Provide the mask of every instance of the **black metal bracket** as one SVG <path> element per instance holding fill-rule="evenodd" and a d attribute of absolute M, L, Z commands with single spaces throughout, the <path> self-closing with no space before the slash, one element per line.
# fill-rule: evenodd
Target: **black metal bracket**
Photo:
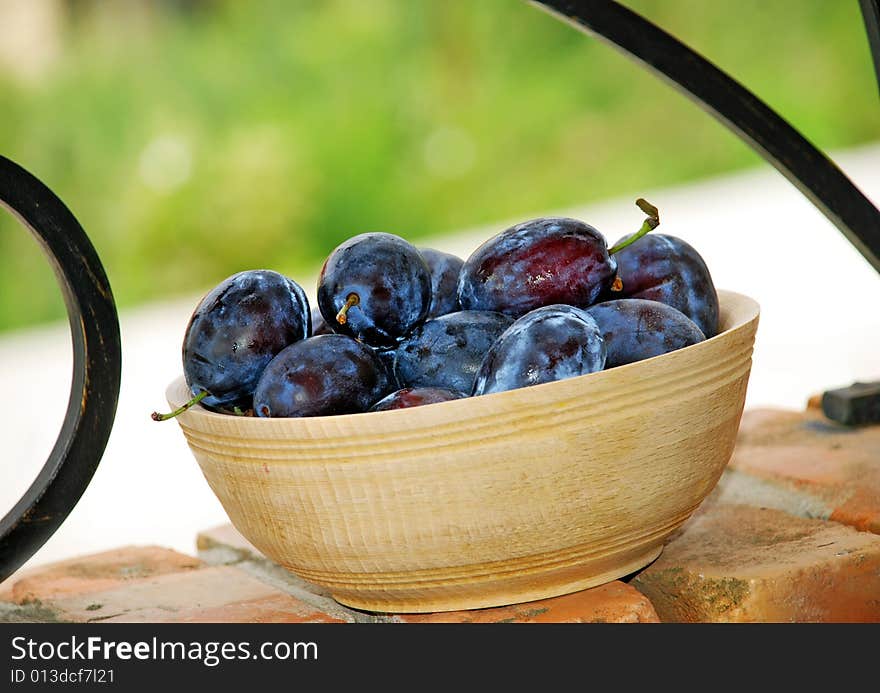
<path fill-rule="evenodd" d="M 880 212 L 834 163 L 766 104 L 735 80 L 693 50 L 641 16 L 612 0 L 531 0 L 534 4 L 569 21 L 576 27 L 610 44 L 672 84 L 736 134 L 776 168 L 815 205 L 844 235 L 879 273 L 880 271 Z M 880 79 L 880 0 L 861 0 L 861 4 Z"/>
<path fill-rule="evenodd" d="M 880 423 L 880 381 L 865 383 L 857 382 L 847 387 L 825 391 L 821 399 L 821 407 L 824 414 L 829 419 L 848 426 L 854 426 Z"/>
<path fill-rule="evenodd" d="M 73 350 L 73 378 L 68 407 L 60 433 L 46 463 L 18 503 L 0 521 L 0 582 L 6 579 L 35 553 L 61 525 L 86 489 L 102 457 L 112 426 L 118 399 L 121 371 L 121 347 L 117 313 L 108 281 L 94 248 L 72 213 L 45 185 L 12 161 L 0 156 L 0 205 L 10 210 L 39 242 L 55 270 L 68 311 Z"/>
<path fill-rule="evenodd" d="M 878 81 L 878 89 L 880 89 L 880 0 L 860 0 L 861 9 L 870 47 L 872 53 L 876 76 Z"/>

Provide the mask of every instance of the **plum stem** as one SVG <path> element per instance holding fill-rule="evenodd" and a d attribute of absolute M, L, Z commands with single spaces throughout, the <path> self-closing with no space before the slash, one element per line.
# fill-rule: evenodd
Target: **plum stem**
<path fill-rule="evenodd" d="M 349 309 L 359 304 L 359 296 L 355 293 L 350 293 L 347 297 L 346 302 L 336 315 L 335 320 L 341 325 L 345 325 L 347 322 L 347 313 Z"/>
<path fill-rule="evenodd" d="M 162 414 L 154 411 L 151 415 L 152 420 L 157 421 L 162 421 L 174 418 L 201 401 L 203 399 L 209 394 L 206 390 L 203 390 L 186 403 L 182 405 L 170 413 Z"/>
<path fill-rule="evenodd" d="M 642 198 L 638 198 L 635 203 L 648 217 L 643 223 L 639 231 L 628 238 L 619 242 L 608 251 L 610 256 L 616 253 L 635 242 L 660 225 L 659 210 L 654 206 Z"/>

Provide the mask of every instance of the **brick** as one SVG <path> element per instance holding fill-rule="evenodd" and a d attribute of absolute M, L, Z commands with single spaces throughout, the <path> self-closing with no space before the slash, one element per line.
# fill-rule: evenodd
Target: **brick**
<path fill-rule="evenodd" d="M 637 590 L 621 581 L 614 581 L 600 586 L 567 595 L 515 605 L 477 610 L 424 614 L 405 614 L 393 616 L 393 621 L 407 623 L 500 623 L 504 622 L 523 623 L 643 623 L 658 622 L 658 617 L 650 601 Z"/>
<path fill-rule="evenodd" d="M 833 522 L 797 517 L 779 510 L 721 502 L 713 494 L 666 546 L 658 559 L 629 582 L 649 598 L 662 621 L 681 622 L 880 622 L 880 537 Z"/>
<path fill-rule="evenodd" d="M 68 620 L 51 605 L 47 605 L 38 600 L 34 600 L 20 604 L 16 604 L 0 600 L 0 623 L 45 623 L 64 622 Z"/>
<path fill-rule="evenodd" d="M 63 619 L 81 622 L 340 622 L 341 621 L 235 567 L 217 566 L 194 571 L 166 574 L 107 590 L 69 596 L 52 600 L 52 604 Z"/>
<path fill-rule="evenodd" d="M 208 566 L 199 559 L 159 547 L 126 547 L 116 550 L 78 558 L 36 568 L 13 577 L 0 595 L 0 622 L 268 622 L 339 622 L 347 620 L 345 609 L 330 613 L 245 570 L 230 566 Z"/>
<path fill-rule="evenodd" d="M 726 469 L 713 492 L 713 496 L 724 502 L 751 505 L 756 507 L 777 509 L 801 517 L 827 520 L 831 516 L 833 509 L 814 495 L 732 469 Z"/>
<path fill-rule="evenodd" d="M 880 425 L 852 428 L 828 420 L 816 408 L 801 412 L 753 410 L 744 415 L 736 448 L 728 468 L 773 486 L 809 498 L 826 509 L 820 516 L 866 531 L 880 534 Z"/>
<path fill-rule="evenodd" d="M 45 602 L 57 598 L 111 589 L 134 581 L 166 574 L 199 569 L 203 564 L 199 559 L 167 549 L 153 546 L 143 547 L 129 546 L 106 552 L 76 558 L 38 567 L 15 575 L 0 589 L 0 600 L 21 605 L 36 600 Z"/>
<path fill-rule="evenodd" d="M 235 560 L 269 560 L 246 539 L 240 533 L 233 525 L 227 524 L 208 529 L 201 532 L 197 535 L 196 545 L 199 553 L 215 551 L 219 550 L 233 556 Z"/>
<path fill-rule="evenodd" d="M 234 565 L 286 593 L 314 606 L 321 611 L 342 620 L 370 622 L 378 619 L 368 613 L 353 610 L 336 602 L 325 588 L 313 584 L 299 577 L 266 557 L 240 534 L 230 523 L 202 531 L 197 535 L 197 547 L 200 557 L 207 563 L 214 565 Z"/>

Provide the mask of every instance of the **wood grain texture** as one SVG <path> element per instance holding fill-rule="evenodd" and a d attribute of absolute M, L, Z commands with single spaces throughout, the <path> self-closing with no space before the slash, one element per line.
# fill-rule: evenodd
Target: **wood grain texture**
<path fill-rule="evenodd" d="M 564 594 L 613 580 L 645 566 L 660 554 L 665 539 L 692 514 L 716 483 L 731 455 L 744 404 L 759 310 L 752 298 L 720 291 L 722 333 L 702 343 L 649 360 L 575 378 L 507 392 L 408 409 L 330 417 L 266 419 L 220 415 L 195 406 L 176 419 L 205 477 L 238 530 L 265 555 L 302 577 L 327 588 L 340 603 L 372 611 L 423 612 L 498 606 Z M 181 377 L 168 387 L 168 401 L 174 408 L 189 398 Z"/>

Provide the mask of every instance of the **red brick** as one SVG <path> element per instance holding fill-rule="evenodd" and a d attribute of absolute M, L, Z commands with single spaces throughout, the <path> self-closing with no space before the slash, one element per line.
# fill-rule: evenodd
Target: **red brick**
<path fill-rule="evenodd" d="M 553 598 L 508 606 L 477 610 L 424 614 L 406 614 L 394 616 L 393 621 L 408 623 L 498 623 L 504 622 L 527 623 L 639 623 L 659 621 L 657 615 L 649 600 L 637 590 L 620 581 L 614 581 L 601 586 L 571 594 Z"/>
<path fill-rule="evenodd" d="M 234 552 L 239 560 L 255 559 L 266 560 L 265 556 L 246 539 L 240 533 L 232 524 L 224 524 L 198 533 L 197 540 L 197 550 L 201 552 L 220 548 Z"/>
<path fill-rule="evenodd" d="M 718 502 L 711 497 L 671 540 L 655 562 L 632 579 L 631 584 L 649 597 L 662 621 L 741 622 L 880 622 L 880 537 L 833 522 L 797 517 L 778 510 Z"/>
<path fill-rule="evenodd" d="M 880 534 L 880 425 L 855 428 L 840 425 L 827 419 L 815 408 L 801 412 L 788 412 L 768 410 L 753 410 L 744 415 L 739 438 L 729 468 L 798 493 L 809 495 L 826 507 L 828 518 L 862 530 Z"/>
<path fill-rule="evenodd" d="M 51 602 L 62 618 L 74 621 L 125 622 L 341 622 L 337 619 L 235 567 L 221 566 L 163 575 L 110 589 L 56 599 Z"/>
<path fill-rule="evenodd" d="M 145 622 L 206 623 L 341 623 L 345 621 L 330 614 L 322 612 L 287 594 L 279 592 L 271 596 L 213 607 L 203 608 L 183 609 L 172 615 L 164 614 L 155 614 L 154 618 L 143 612 L 138 614 L 108 619 L 108 622 L 134 622 L 138 620 Z"/>
<path fill-rule="evenodd" d="M 322 611 L 339 617 L 345 620 L 368 620 L 370 616 L 365 616 L 363 612 L 356 612 L 336 602 L 326 588 L 316 585 L 305 580 L 267 558 L 246 539 L 230 523 L 200 532 L 197 537 L 197 547 L 200 555 L 207 563 L 215 565 L 235 565 L 247 569 L 250 573 L 288 593 L 315 606 Z"/>
<path fill-rule="evenodd" d="M 0 600 L 20 604 L 35 600 L 45 601 L 68 596 L 110 589 L 139 580 L 166 574 L 194 570 L 204 565 L 199 559 L 156 546 L 140 547 L 129 546 L 106 552 L 76 558 L 38 567 L 15 575 L 0 589 Z"/>
<path fill-rule="evenodd" d="M 236 567 L 208 567 L 198 559 L 158 547 L 126 547 L 117 550 L 78 558 L 34 569 L 13 577 L 0 595 L 0 602 L 14 602 L 0 610 L 0 620 L 26 621 L 175 622 L 342 622 L 337 613 L 330 614 Z"/>

